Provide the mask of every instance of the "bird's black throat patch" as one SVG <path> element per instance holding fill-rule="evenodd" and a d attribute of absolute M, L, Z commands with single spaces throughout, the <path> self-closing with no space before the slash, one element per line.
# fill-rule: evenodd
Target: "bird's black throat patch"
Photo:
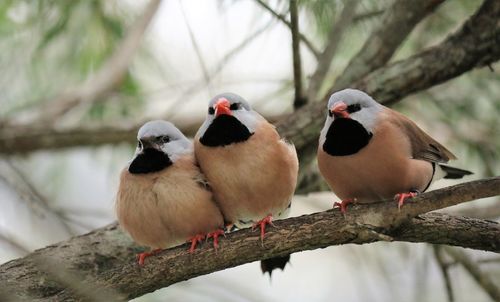
<path fill-rule="evenodd" d="M 167 154 L 155 149 L 148 148 L 143 151 L 143 153 L 138 154 L 136 158 L 133 160 L 128 169 L 129 172 L 133 174 L 143 174 L 148 173 L 157 172 L 173 164 L 172 162 Z"/>
<path fill-rule="evenodd" d="M 245 141 L 252 135 L 253 135 L 244 124 L 243 124 L 236 118 L 232 116 L 228 115 L 220 115 L 214 119 L 207 129 L 203 136 L 199 139 L 200 143 L 206 146 L 211 147 L 217 147 L 224 146 Z"/>
<path fill-rule="evenodd" d="M 356 153 L 368 144 L 373 135 L 366 130 L 359 122 L 349 118 L 336 118 L 330 126 L 326 135 L 326 139 L 323 145 L 323 150 L 330 155 L 335 156 L 344 156 L 351 155 Z"/>

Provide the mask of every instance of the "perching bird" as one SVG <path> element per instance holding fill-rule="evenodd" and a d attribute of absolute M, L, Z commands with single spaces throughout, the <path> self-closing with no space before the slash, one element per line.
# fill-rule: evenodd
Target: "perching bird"
<path fill-rule="evenodd" d="M 266 224 L 272 224 L 272 219 L 285 217 L 289 210 L 296 185 L 298 172 L 298 159 L 294 146 L 281 139 L 274 126 L 252 109 L 246 100 L 234 93 L 226 93 L 215 96 L 209 103 L 207 117 L 195 136 L 195 156 L 203 172 L 206 176 L 213 190 L 216 201 L 220 207 L 226 221 L 240 227 L 249 225 L 260 226 L 262 241 L 264 237 Z M 276 263 L 281 269 L 287 264 L 274 259 L 263 264 L 263 270 L 270 272 Z"/>
<path fill-rule="evenodd" d="M 400 207 L 406 199 L 426 190 L 432 182 L 440 178 L 459 178 L 473 173 L 468 171 L 443 165 L 448 161 L 456 158 L 451 152 L 428 135 L 407 117 L 378 103 L 366 93 L 353 89 L 345 89 L 332 94 L 328 103 L 328 115 L 320 136 L 317 156 L 319 169 L 332 190 L 342 201 L 339 205 L 344 214 L 347 204 L 355 200 L 361 204 L 387 198 L 397 198 Z"/>
<path fill-rule="evenodd" d="M 146 252 L 138 255 L 140 265 L 144 264 L 144 259 L 160 249 L 168 248 L 183 243 L 187 240 L 191 241 L 190 252 L 193 252 L 198 242 L 205 237 L 214 237 L 214 247 L 217 247 L 218 237 L 222 233 L 223 223 L 222 214 L 215 203 L 206 181 L 195 162 L 192 143 L 172 124 L 165 121 L 158 120 L 148 122 L 141 127 L 137 135 L 138 143 L 134 157 L 128 166 L 122 172 L 116 202 L 116 211 L 119 223 L 124 230 L 128 232 L 137 243 L 151 248 L 153 252 Z"/>

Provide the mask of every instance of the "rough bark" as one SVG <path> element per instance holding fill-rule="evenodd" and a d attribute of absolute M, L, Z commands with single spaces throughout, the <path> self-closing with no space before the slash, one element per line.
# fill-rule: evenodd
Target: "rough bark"
<path fill-rule="evenodd" d="M 485 0 L 479 10 L 455 33 L 439 44 L 411 57 L 381 68 L 351 86 L 363 89 L 380 102 L 386 104 L 400 101 L 403 97 L 420 90 L 428 88 L 458 76 L 470 70 L 490 64 L 500 59 L 500 23 L 496 20 L 500 19 L 500 1 L 490 0 Z M 80 141 L 74 141 L 79 137 L 83 137 L 76 133 L 75 139 L 72 139 L 74 129 L 67 129 L 62 131 L 54 137 L 50 137 L 51 144 L 45 142 L 50 138 L 31 135 L 32 130 L 36 134 L 36 129 L 25 131 L 21 128 L 12 128 L 4 127 L 0 132 L 0 153 L 26 152 L 47 148 L 60 148 L 80 145 L 116 143 L 128 140 L 132 137 L 121 128 L 89 131 L 85 134 L 93 137 Z M 319 132 L 324 123 L 326 98 L 319 102 L 313 102 L 301 108 L 301 110 L 286 116 L 277 123 L 278 131 L 294 143 L 301 155 L 301 162 L 308 162 L 307 158 L 314 152 Z M 19 147 L 24 140 L 25 149 Z"/>
<path fill-rule="evenodd" d="M 493 222 L 435 213 L 419 215 L 426 212 L 471 200 L 500 194 L 500 177 L 462 184 L 423 194 L 406 203 L 400 211 L 394 201 L 384 201 L 366 205 L 355 205 L 349 208 L 347 216 L 343 217 L 336 209 L 274 222 L 277 228 L 270 228 L 262 247 L 258 234 L 246 229 L 234 232 L 222 239 L 217 255 L 210 244 L 205 244 L 193 254 L 189 254 L 185 245 L 166 250 L 148 260 L 143 268 L 136 266 L 134 254 L 140 250 L 114 225 L 103 228 L 39 250 L 23 258 L 0 265 L 0 284 L 20 299 L 36 299 L 42 301 L 63 301 L 76 299 L 82 296 L 92 299 L 100 292 L 107 298 L 113 295 L 113 300 L 133 298 L 180 281 L 227 268 L 258 260 L 300 251 L 350 243 L 360 244 L 393 240 L 454 245 L 500 253 L 500 224 Z M 91 293 L 85 292 L 92 287 Z"/>

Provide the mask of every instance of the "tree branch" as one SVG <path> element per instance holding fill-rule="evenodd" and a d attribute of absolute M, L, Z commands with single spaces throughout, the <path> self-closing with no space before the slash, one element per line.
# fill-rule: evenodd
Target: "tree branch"
<path fill-rule="evenodd" d="M 427 0 L 423 1 L 403 0 L 398 0 L 388 9 L 384 15 L 380 25 L 376 28 L 358 52 L 350 61 L 344 71 L 336 81 L 333 90 L 339 90 L 346 87 L 351 83 L 359 79 L 388 62 L 398 48 L 417 24 L 436 9 L 444 0 Z"/>
<path fill-rule="evenodd" d="M 455 245 L 500 253 L 500 225 L 494 222 L 434 213 L 419 215 L 423 213 L 478 198 L 482 198 L 500 194 L 500 177 L 496 177 L 462 184 L 423 194 L 409 202 L 399 211 L 394 200 L 364 205 L 353 205 L 345 218 L 338 210 L 333 210 L 276 221 L 276 228 L 270 228 L 262 247 L 259 237 L 248 228 L 231 233 L 221 242 L 217 255 L 209 245 L 205 244 L 192 255 L 188 253 L 185 245 L 166 250 L 151 259 L 141 268 L 136 265 L 134 254 L 140 250 L 114 225 L 103 228 L 39 250 L 23 258 L 12 261 L 0 266 L 0 283 L 22 299 L 58 300 L 75 299 L 74 293 L 55 280 L 44 270 L 39 267 L 39 261 L 46 259 L 57 259 L 57 269 L 75 276 L 80 276 L 82 285 L 89 284 L 124 294 L 127 299 L 139 296 L 174 283 L 201 275 L 250 262 L 300 251 L 350 243 L 360 244 L 392 240 Z"/>
<path fill-rule="evenodd" d="M 262 0 L 254 0 L 264 9 L 291 29 L 292 25 L 284 16 L 277 13 L 268 5 Z M 316 58 L 318 57 L 320 53 L 314 46 L 307 38 L 306 36 L 299 32 L 298 35 L 300 39 L 307 47 Z"/>
<path fill-rule="evenodd" d="M 450 302 L 454 302 L 454 298 L 452 286 L 447 264 L 444 258 L 443 253 L 442 247 L 434 244 L 433 249 L 435 257 L 435 258 L 440 268 L 444 282 L 445 288 L 447 293 L 448 301 Z"/>
<path fill-rule="evenodd" d="M 117 46 L 115 51 L 102 67 L 82 85 L 78 87 L 62 93 L 48 104 L 44 100 L 37 109 L 31 112 L 30 123 L 36 122 L 44 124 L 49 123 L 53 123 L 55 119 L 68 111 L 83 102 L 90 103 L 98 101 L 114 90 L 122 81 L 128 70 L 128 67 L 135 53 L 139 46 L 145 31 L 153 18 L 162 0 L 150 0 L 143 14 L 130 29 L 127 35 L 121 43 Z M 7 124 L 15 124 L 15 121 L 8 121 Z"/>
<path fill-rule="evenodd" d="M 485 291 L 492 299 L 494 301 L 500 301 L 500 290 L 495 284 L 490 276 L 481 271 L 477 264 L 473 262 L 467 254 L 463 251 L 453 248 L 448 247 L 444 247 L 444 250 L 455 260 L 463 266 L 466 270 Z"/>
<path fill-rule="evenodd" d="M 290 0 L 289 4 L 290 6 L 291 31 L 292 41 L 292 51 L 293 65 L 294 83 L 295 95 L 294 99 L 293 106 L 295 110 L 301 107 L 306 104 L 306 101 L 303 94 L 302 77 L 302 71 L 300 51 L 299 38 L 299 26 L 297 0 Z"/>

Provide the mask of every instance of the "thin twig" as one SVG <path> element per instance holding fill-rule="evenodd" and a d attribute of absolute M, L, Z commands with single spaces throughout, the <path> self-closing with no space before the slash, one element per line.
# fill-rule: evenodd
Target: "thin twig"
<path fill-rule="evenodd" d="M 484 272 L 482 272 L 478 265 L 462 250 L 455 248 L 448 247 L 444 247 L 444 249 L 448 255 L 449 255 L 464 267 L 464 268 L 476 281 L 493 300 L 494 301 L 500 301 L 500 290 L 498 286 L 493 282 L 492 277 Z"/>
<path fill-rule="evenodd" d="M 270 13 L 276 18 L 286 25 L 287 27 L 292 28 L 292 24 L 282 15 L 276 12 L 262 0 L 255 0 L 260 6 Z M 298 35 L 300 39 L 307 47 L 316 58 L 318 57 L 320 53 L 316 48 L 308 39 L 306 36 L 299 32 Z"/>
<path fill-rule="evenodd" d="M 451 281 L 449 273 L 448 268 L 449 267 L 444 258 L 442 254 L 442 249 L 441 247 L 437 245 L 432 245 L 435 257 L 436 260 L 440 268 L 443 278 L 449 302 L 454 302 L 454 298 Z"/>
<path fill-rule="evenodd" d="M 292 43 L 292 53 L 293 65 L 294 81 L 295 95 L 294 99 L 293 106 L 295 110 L 301 107 L 306 104 L 306 100 L 304 97 L 302 87 L 302 71 L 300 50 L 299 39 L 299 26 L 298 13 L 297 0 L 290 0 L 289 4 L 290 4 L 291 29 Z"/>
<path fill-rule="evenodd" d="M 316 101 L 316 98 L 321 87 L 330 68 L 332 61 L 341 42 L 343 34 L 352 22 L 359 0 L 353 0 L 346 3 L 339 18 L 333 25 L 329 33 L 325 49 L 318 58 L 317 67 L 310 80 L 307 96 L 307 100 L 310 102 Z"/>
<path fill-rule="evenodd" d="M 205 83 L 205 84 L 209 91 L 208 92 L 208 96 L 209 98 L 213 94 L 209 73 L 201 51 L 200 47 L 197 42 L 196 38 L 189 22 L 183 5 L 182 0 L 179 0 L 179 4 L 181 8 L 181 12 L 182 12 L 186 27 L 187 28 L 192 45 L 198 59 Z"/>

